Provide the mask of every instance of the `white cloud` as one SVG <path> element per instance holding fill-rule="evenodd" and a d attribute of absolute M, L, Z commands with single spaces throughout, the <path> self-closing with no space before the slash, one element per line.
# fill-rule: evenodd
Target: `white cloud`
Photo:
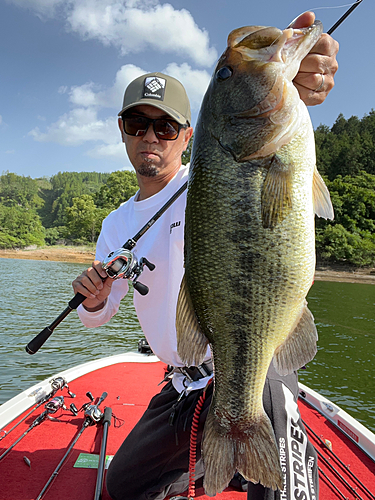
<path fill-rule="evenodd" d="M 123 66 L 122 66 L 116 74 L 113 86 L 107 89 L 101 90 L 101 87 L 92 82 L 86 83 L 80 86 L 73 86 L 70 90 L 66 89 L 69 94 L 69 99 L 72 104 L 76 106 L 104 108 L 112 108 L 120 110 L 124 92 L 125 89 L 132 80 L 148 72 L 132 64 L 128 64 Z"/>
<path fill-rule="evenodd" d="M 179 65 L 175 63 L 170 63 L 163 72 L 176 78 L 184 85 L 189 98 L 192 110 L 199 110 L 202 99 L 206 91 L 211 78 L 208 72 L 204 70 L 194 70 L 186 63 Z"/>
<path fill-rule="evenodd" d="M 116 160 L 124 161 L 124 150 L 119 133 L 116 114 L 121 108 L 124 90 L 131 80 L 147 72 L 133 64 L 123 65 L 117 73 L 112 87 L 104 89 L 92 82 L 79 86 L 74 86 L 70 88 L 61 87 L 57 90 L 61 94 L 66 94 L 72 107 L 70 111 L 59 117 L 57 121 L 48 126 L 44 131 L 37 127 L 30 131 L 28 135 L 38 142 L 52 142 L 67 146 L 78 146 L 90 142 L 94 142 L 98 144 L 86 154 L 98 158 L 106 157 Z M 110 116 L 104 119 L 99 119 L 98 114 L 105 108 L 115 109 L 116 113 L 111 111 Z"/>
<path fill-rule="evenodd" d="M 0 117 L 0 125 L 1 125 L 3 120 L 1 114 Z"/>
<path fill-rule="evenodd" d="M 98 120 L 97 111 L 91 108 L 86 109 L 82 108 L 76 108 L 63 115 L 54 123 L 48 127 L 46 132 L 41 132 L 38 126 L 28 133 L 38 142 L 53 142 L 67 146 L 78 146 L 90 141 L 100 141 L 109 144 L 115 142 L 119 139 L 119 134 L 115 117 L 111 117 L 104 120 Z"/>
<path fill-rule="evenodd" d="M 208 31 L 198 27 L 189 11 L 185 9 L 178 10 L 168 3 L 162 4 L 158 1 L 112 0 L 7 0 L 15 5 L 32 9 L 39 15 L 43 17 L 62 17 L 66 24 L 67 29 L 79 34 L 84 39 L 95 39 L 108 46 L 112 45 L 120 50 L 121 54 L 136 53 L 150 49 L 162 53 L 170 53 L 189 58 L 200 66 L 211 66 L 217 58 L 217 49 L 210 47 Z"/>
<path fill-rule="evenodd" d="M 87 155 L 94 158 L 108 158 L 117 161 L 123 162 L 127 158 L 124 146 L 122 142 L 115 144 L 105 144 L 97 146 L 87 152 Z M 127 163 L 131 169 L 131 166 L 129 159 L 126 163 Z"/>
<path fill-rule="evenodd" d="M 67 146 L 79 146 L 86 143 L 93 142 L 97 144 L 86 153 L 91 157 L 100 158 L 106 157 L 116 161 L 124 161 L 124 150 L 118 129 L 116 115 L 121 108 L 124 90 L 130 82 L 147 71 L 132 64 L 128 64 L 121 67 L 116 74 L 113 85 L 105 90 L 91 81 L 80 86 L 74 86 L 70 88 L 58 89 L 59 93 L 66 94 L 72 109 L 58 118 L 56 122 L 49 125 L 44 132 L 37 127 L 30 131 L 29 135 L 39 142 L 52 142 Z M 210 76 L 206 70 L 195 70 L 185 63 L 181 65 L 170 63 L 163 72 L 175 77 L 182 82 L 187 91 L 193 111 L 198 111 L 203 96 L 209 82 Z M 97 116 L 107 108 L 111 108 L 111 113 L 107 118 L 101 119 Z"/>
<path fill-rule="evenodd" d="M 97 105 L 96 99 L 96 95 L 94 91 L 96 85 L 92 82 L 85 84 L 81 86 L 73 86 L 69 92 L 70 96 L 69 99 L 72 104 L 85 107 L 88 107 Z"/>

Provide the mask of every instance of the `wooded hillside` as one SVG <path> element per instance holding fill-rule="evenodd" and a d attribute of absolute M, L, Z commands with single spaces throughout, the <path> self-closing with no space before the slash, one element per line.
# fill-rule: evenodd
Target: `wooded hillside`
<path fill-rule="evenodd" d="M 33 179 L 6 172 L 0 176 L 0 248 L 21 248 L 31 245 L 39 245 L 69 242 L 79 244 L 96 241 L 100 231 L 102 221 L 107 214 L 135 194 L 138 188 L 135 173 L 127 171 L 117 171 L 110 174 L 91 172 L 60 172 L 50 178 Z M 375 266 L 375 110 L 360 119 L 354 116 L 347 119 L 340 114 L 331 128 L 321 124 L 315 131 L 318 170 L 325 180 L 330 191 L 335 213 L 335 221 L 316 220 L 316 246 L 318 260 L 322 262 L 339 262 L 359 266 Z M 183 158 L 184 164 L 190 160 L 191 145 Z"/>

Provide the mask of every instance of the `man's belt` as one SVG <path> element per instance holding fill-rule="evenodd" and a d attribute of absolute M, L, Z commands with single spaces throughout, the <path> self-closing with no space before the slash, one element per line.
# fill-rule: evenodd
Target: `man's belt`
<path fill-rule="evenodd" d="M 198 366 L 184 367 L 179 367 L 178 369 L 181 373 L 185 375 L 190 382 L 198 380 L 211 375 L 213 371 L 213 365 L 211 359 Z"/>

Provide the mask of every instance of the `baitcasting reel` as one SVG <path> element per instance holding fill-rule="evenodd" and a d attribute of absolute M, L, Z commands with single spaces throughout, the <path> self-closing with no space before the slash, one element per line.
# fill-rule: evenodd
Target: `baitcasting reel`
<path fill-rule="evenodd" d="M 121 248 L 111 253 L 103 260 L 102 265 L 108 276 L 114 280 L 122 278 L 130 280 L 137 291 L 142 295 L 146 295 L 149 290 L 147 286 L 139 282 L 138 279 L 143 270 L 145 264 L 151 272 L 155 269 L 156 266 L 143 257 L 138 261 L 134 253 L 127 249 Z"/>

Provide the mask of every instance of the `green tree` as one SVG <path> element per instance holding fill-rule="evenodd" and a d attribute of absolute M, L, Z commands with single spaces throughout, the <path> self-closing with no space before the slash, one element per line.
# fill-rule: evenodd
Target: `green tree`
<path fill-rule="evenodd" d="M 38 211 L 46 228 L 62 226 L 66 225 L 66 208 L 72 205 L 74 198 L 86 194 L 94 195 L 100 188 L 109 176 L 107 173 L 87 172 L 61 172 L 51 177 L 48 184 L 45 179 L 38 179 L 41 189 L 41 195 L 45 202 L 44 207 Z"/>
<path fill-rule="evenodd" d="M 344 176 L 339 175 L 332 181 L 327 180 L 327 187 L 329 188 L 335 213 L 335 221 L 326 221 L 317 218 L 316 227 L 316 243 L 318 257 L 323 260 L 343 262 L 358 266 L 371 266 L 375 264 L 375 176 L 363 171 L 355 176 Z"/>
<path fill-rule="evenodd" d="M 108 215 L 109 210 L 104 208 L 100 209 L 97 208 L 91 195 L 84 194 L 82 196 L 74 198 L 72 206 L 66 208 L 66 226 L 69 237 L 81 243 L 87 242 L 95 242 L 100 232 L 102 221 Z"/>
<path fill-rule="evenodd" d="M 105 183 L 94 196 L 95 203 L 98 207 L 113 210 L 119 207 L 121 203 L 125 202 L 137 192 L 138 188 L 137 178 L 135 173 L 126 170 L 122 170 L 111 173 Z"/>
<path fill-rule="evenodd" d="M 0 176 L 0 203 L 5 206 L 12 207 L 18 206 L 30 209 L 39 208 L 44 204 L 43 200 L 40 196 L 38 183 L 33 178 L 21 176 L 8 172 L 7 172 Z"/>
<path fill-rule="evenodd" d="M 11 207 L 0 204 L 0 248 L 23 248 L 32 245 L 37 245 L 39 246 L 44 244 L 44 229 L 41 223 L 40 217 L 32 210 L 17 206 Z"/>

